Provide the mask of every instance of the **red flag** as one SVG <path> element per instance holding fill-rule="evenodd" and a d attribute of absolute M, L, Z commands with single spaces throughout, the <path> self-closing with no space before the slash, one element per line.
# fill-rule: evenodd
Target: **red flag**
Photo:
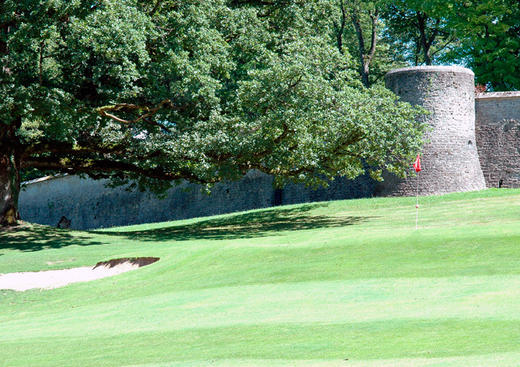
<path fill-rule="evenodd" d="M 420 156 L 418 153 L 415 163 L 413 165 L 414 168 L 416 172 L 417 172 L 421 171 L 421 167 Z"/>

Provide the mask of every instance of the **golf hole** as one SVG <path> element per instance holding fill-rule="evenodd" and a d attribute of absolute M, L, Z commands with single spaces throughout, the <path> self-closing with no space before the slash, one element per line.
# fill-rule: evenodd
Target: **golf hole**
<path fill-rule="evenodd" d="M 8 290 L 23 291 L 31 289 L 52 289 L 62 287 L 69 284 L 80 282 L 85 282 L 117 275 L 129 271 L 157 262 L 161 258 L 155 257 L 135 257 L 131 258 L 121 258 L 98 262 L 94 267 L 81 267 L 68 269 L 31 272 L 18 272 L 14 273 L 0 274 L 0 290 Z"/>

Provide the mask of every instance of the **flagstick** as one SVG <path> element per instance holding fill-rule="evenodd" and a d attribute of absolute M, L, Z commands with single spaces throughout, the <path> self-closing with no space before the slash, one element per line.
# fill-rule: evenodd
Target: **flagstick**
<path fill-rule="evenodd" d="M 416 231 L 418 228 L 418 219 L 419 205 L 418 201 L 419 185 L 419 172 L 421 171 L 420 154 L 420 152 L 417 156 L 415 163 L 413 165 L 414 170 L 415 168 L 416 176 L 416 185 L 417 183 L 416 190 Z"/>
<path fill-rule="evenodd" d="M 416 231 L 418 228 L 418 217 L 419 207 L 418 200 L 419 182 L 419 172 L 417 172 L 417 177 L 416 198 Z"/>

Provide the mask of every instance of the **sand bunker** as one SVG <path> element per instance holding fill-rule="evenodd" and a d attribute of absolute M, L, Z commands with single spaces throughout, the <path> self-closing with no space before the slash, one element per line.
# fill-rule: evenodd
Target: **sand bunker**
<path fill-rule="evenodd" d="M 159 258 L 153 257 L 142 257 L 138 258 L 130 258 L 114 259 L 97 263 L 94 267 L 82 267 L 69 269 L 32 272 L 24 272 L 0 274 L 0 289 L 6 289 L 20 291 L 37 288 L 42 289 L 51 289 L 61 287 L 73 283 L 90 281 L 116 275 L 148 265 L 159 260 Z"/>

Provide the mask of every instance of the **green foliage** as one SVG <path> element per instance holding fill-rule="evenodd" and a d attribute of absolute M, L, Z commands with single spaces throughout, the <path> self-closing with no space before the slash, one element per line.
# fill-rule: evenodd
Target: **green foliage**
<path fill-rule="evenodd" d="M 337 1 L 330 1 L 333 6 L 332 18 L 334 34 L 334 41 L 342 53 L 345 49 L 348 55 L 352 55 L 352 61 L 356 69 L 360 71 L 361 77 L 363 73 L 363 63 L 367 63 L 368 75 L 367 77 L 369 85 L 379 84 L 384 86 L 384 75 L 391 70 L 405 65 L 405 59 L 391 49 L 395 46 L 385 38 L 385 21 L 382 17 L 382 11 L 386 5 L 384 0 L 372 1 L 350 0 L 341 0 Z M 370 56 L 372 41 L 372 33 L 375 34 L 375 43 L 374 54 Z M 359 34 L 356 33 L 356 29 L 354 25 L 356 20 L 360 27 Z M 360 36 L 363 40 L 361 45 Z"/>
<path fill-rule="evenodd" d="M 492 90 L 496 91 L 507 90 L 520 90 L 520 2 L 512 0 L 469 0 L 465 1 L 455 2 L 454 11 L 450 19 L 461 40 L 461 47 L 457 48 L 451 56 L 453 60 L 459 60 L 465 63 L 474 70 L 477 82 L 486 85 Z"/>
<path fill-rule="evenodd" d="M 71 1 L 65 0 L 29 1 L 5 0 L 1 5 L 2 42 L 1 56 L 0 112 L 1 130 L 20 121 L 14 144 L 20 147 L 21 167 L 87 174 L 95 178 L 110 177 L 119 184 L 135 178 L 141 187 L 154 187 L 159 191 L 168 187 L 162 181 L 188 180 L 209 184 L 224 179 L 236 179 L 252 168 L 277 176 L 280 183 L 286 180 L 317 184 L 339 174 L 354 177 L 363 172 L 363 164 L 367 163 L 376 170 L 387 169 L 403 174 L 412 157 L 420 149 L 423 126 L 414 122 L 418 111 L 396 100 L 395 96 L 382 88 L 365 89 L 359 84 L 349 52 L 340 53 L 331 40 L 333 7 L 330 1 L 285 1 L 277 4 L 218 0 L 157 1 L 152 3 L 135 0 Z"/>
<path fill-rule="evenodd" d="M 425 63 L 459 63 L 471 68 L 475 73 L 477 83 L 482 84 L 495 91 L 520 89 L 520 2 L 513 0 L 458 0 L 442 1 L 401 0 L 397 1 L 387 1 L 383 17 L 387 28 L 386 41 L 391 43 L 397 57 L 405 57 L 409 63 L 417 65 Z"/>
<path fill-rule="evenodd" d="M 395 1 L 385 1 L 383 7 L 383 17 L 386 26 L 385 39 L 391 46 L 394 52 L 394 58 L 404 58 L 409 64 L 416 65 L 426 64 L 428 65 L 442 62 L 447 54 L 458 44 L 458 40 L 454 33 L 449 20 L 450 13 L 454 9 L 451 1 L 436 0 L 432 1 L 414 0 L 399 0 Z"/>

